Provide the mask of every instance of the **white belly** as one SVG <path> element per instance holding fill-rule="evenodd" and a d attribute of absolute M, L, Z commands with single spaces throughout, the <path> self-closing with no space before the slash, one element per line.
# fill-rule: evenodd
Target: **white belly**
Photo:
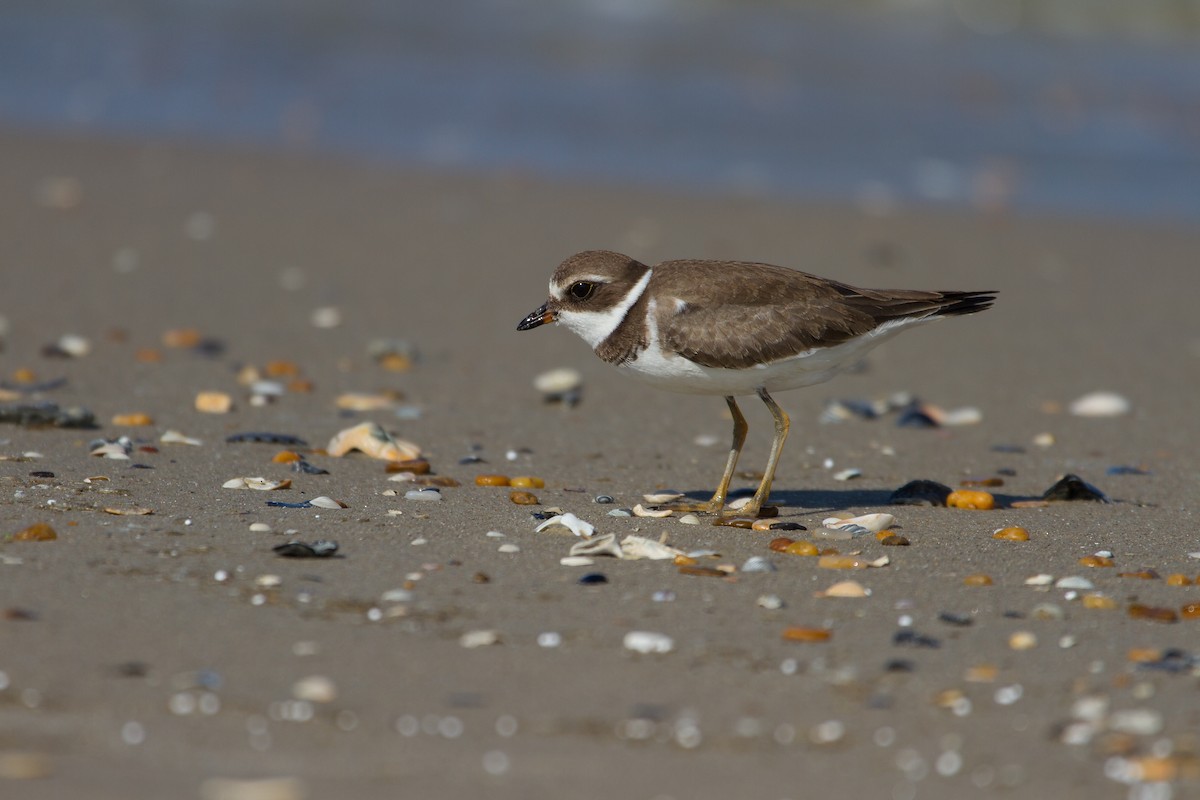
<path fill-rule="evenodd" d="M 844 369 L 858 362 L 874 347 L 904 328 L 937 318 L 914 319 L 910 318 L 883 325 L 868 335 L 831 347 L 811 349 L 793 357 L 742 369 L 727 369 L 702 366 L 675 354 L 666 354 L 659 348 L 656 336 L 652 335 L 650 346 L 635 359 L 624 363 L 618 369 L 657 387 L 683 393 L 723 395 L 752 395 L 760 388 L 772 393 L 814 385 L 828 380 Z"/>

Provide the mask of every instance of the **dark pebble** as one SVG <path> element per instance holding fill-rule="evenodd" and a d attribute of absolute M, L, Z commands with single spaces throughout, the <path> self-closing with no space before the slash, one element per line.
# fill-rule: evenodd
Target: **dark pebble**
<path fill-rule="evenodd" d="M 596 585 L 609 583 L 607 577 L 602 573 L 592 572 L 594 573 L 586 573 L 578 579 L 578 583 L 582 585 Z"/>
<path fill-rule="evenodd" d="M 1114 476 L 1133 475 L 1142 476 L 1152 474 L 1148 471 L 1138 467 L 1122 465 L 1108 467 L 1106 470 L 1106 475 Z"/>
<path fill-rule="evenodd" d="M 911 407 L 901 412 L 896 421 L 897 427 L 906 427 L 927 429 L 939 427 L 938 423 L 931 416 L 921 409 L 917 407 Z"/>
<path fill-rule="evenodd" d="M 1106 503 L 1110 502 L 1109 498 L 1100 490 L 1082 480 L 1078 475 L 1068 474 L 1046 490 L 1042 497 L 1043 500 L 1052 501 L 1093 501 Z"/>
<path fill-rule="evenodd" d="M 130 469 L 144 469 L 148 470 L 150 469 L 154 469 L 154 467 L 150 465 L 139 463 L 134 463 L 129 466 Z"/>
<path fill-rule="evenodd" d="M 598 504 L 611 504 L 615 502 L 615 499 L 611 496 L 602 494 L 594 497 L 594 502 Z"/>
<path fill-rule="evenodd" d="M 941 612 L 938 617 L 939 620 L 947 624 L 960 627 L 965 627 L 973 624 L 974 620 L 970 615 L 951 612 Z"/>
<path fill-rule="evenodd" d="M 297 436 L 267 432 L 244 432 L 228 436 L 225 441 L 231 443 L 249 442 L 297 446 L 307 446 L 307 442 Z"/>
<path fill-rule="evenodd" d="M 55 478 L 55 473 L 48 471 L 34 471 L 29 473 L 31 477 L 40 478 Z"/>
<path fill-rule="evenodd" d="M 485 459 L 478 455 L 474 454 L 470 454 L 459 459 L 458 463 L 461 465 L 465 465 L 481 463 L 486 463 Z"/>
<path fill-rule="evenodd" d="M 769 530 L 774 531 L 784 531 L 807 530 L 805 526 L 799 523 L 787 521 L 782 521 L 778 522 L 774 522 L 769 525 Z"/>
<path fill-rule="evenodd" d="M 291 508 L 312 508 L 311 503 L 308 501 L 295 502 L 277 501 L 266 501 L 266 505 L 270 507 Z"/>
<path fill-rule="evenodd" d="M 559 515 L 555 513 L 544 511 L 533 511 L 529 514 L 534 520 L 543 521 Z"/>
<path fill-rule="evenodd" d="M 17 404 L 0 406 L 0 423 L 8 423 L 31 427 L 50 427 L 96 429 L 94 414 L 89 410 L 81 407 L 61 408 L 56 404 L 48 402 L 29 404 Z"/>
<path fill-rule="evenodd" d="M 916 667 L 915 663 L 907 659 L 889 659 L 884 665 L 885 672 L 902 673 L 910 673 L 915 671 Z"/>
<path fill-rule="evenodd" d="M 1017 471 L 1012 468 L 1000 468 L 996 470 L 997 475 L 1009 477 L 1013 477 L 1017 475 Z"/>
<path fill-rule="evenodd" d="M 1002 615 L 1004 618 L 1013 619 L 1025 619 L 1026 617 L 1025 613 L 1017 610 L 1005 610 Z"/>
<path fill-rule="evenodd" d="M 904 485 L 893 492 L 889 499 L 889 503 L 894 505 L 945 506 L 947 498 L 952 491 L 950 487 L 932 480 L 918 479 Z"/>
<path fill-rule="evenodd" d="M 1153 661 L 1138 662 L 1136 668 L 1140 670 L 1150 670 L 1167 672 L 1172 674 L 1183 673 L 1190 673 L 1200 665 L 1200 658 L 1180 649 L 1173 648 L 1165 651 L 1160 658 Z"/>
<path fill-rule="evenodd" d="M 292 541 L 275 546 L 271 549 L 279 556 L 294 558 L 322 558 L 334 556 L 338 549 L 338 544 L 332 541 L 324 540 L 317 540 L 310 544 L 297 541 Z"/>
<path fill-rule="evenodd" d="M 35 621 L 39 618 L 37 612 L 26 608 L 18 607 L 9 607 L 4 610 L 2 615 L 5 620 L 16 621 Z"/>
<path fill-rule="evenodd" d="M 900 646 L 934 649 L 940 648 L 941 642 L 937 638 L 922 634 L 910 629 L 903 629 L 895 633 L 893 637 L 893 645 Z"/>
<path fill-rule="evenodd" d="M 292 471 L 297 472 L 316 475 L 329 474 L 328 470 L 315 466 L 303 459 L 292 463 Z"/>

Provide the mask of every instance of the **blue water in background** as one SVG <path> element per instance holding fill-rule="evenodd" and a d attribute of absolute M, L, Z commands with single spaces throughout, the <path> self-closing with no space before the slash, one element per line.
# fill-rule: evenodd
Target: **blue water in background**
<path fill-rule="evenodd" d="M 1149 39 L 1057 35 L 951 12 L 956 8 L 1004 9 L 1006 0 L 911 0 L 890 12 L 816 4 L 688 2 L 684 0 L 464 0 L 460 2 L 384 2 L 380 0 L 41 0 L 6 0 L 0 8 L 0 128 L 158 138 L 342 155 L 403 165 L 519 171 L 565 179 L 854 203 L 881 208 L 910 203 L 1200 221 L 1200 39 L 1188 32 Z"/>

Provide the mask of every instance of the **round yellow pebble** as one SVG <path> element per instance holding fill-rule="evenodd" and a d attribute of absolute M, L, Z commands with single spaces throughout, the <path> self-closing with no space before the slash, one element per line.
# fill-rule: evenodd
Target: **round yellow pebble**
<path fill-rule="evenodd" d="M 540 489 L 545 487 L 545 483 L 543 479 L 532 476 L 517 476 L 510 479 L 509 485 L 513 487 L 527 489 Z"/>
<path fill-rule="evenodd" d="M 957 490 L 950 493 L 946 500 L 946 507 L 976 510 L 989 510 L 995 507 L 994 496 L 987 492 L 978 490 Z"/>
<path fill-rule="evenodd" d="M 785 546 L 783 552 L 794 555 L 805 556 L 815 556 L 819 555 L 819 549 L 814 543 L 807 541 L 795 541 Z"/>
<path fill-rule="evenodd" d="M 508 476 L 496 474 L 480 474 L 475 479 L 476 485 L 483 486 L 510 486 L 510 480 Z"/>
<path fill-rule="evenodd" d="M 1028 531 L 1022 527 L 1017 527 L 1007 527 L 996 530 L 993 535 L 994 539 L 1009 541 L 1028 541 L 1030 537 Z"/>
<path fill-rule="evenodd" d="M 985 574 L 979 573 L 966 576 L 963 580 L 964 585 L 969 586 L 989 586 L 993 585 L 993 581 L 991 577 Z"/>

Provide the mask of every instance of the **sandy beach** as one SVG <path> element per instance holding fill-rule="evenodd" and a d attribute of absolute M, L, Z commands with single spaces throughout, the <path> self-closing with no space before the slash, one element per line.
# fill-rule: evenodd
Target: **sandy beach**
<path fill-rule="evenodd" d="M 520 174 L 421 173 L 329 159 L 9 133 L 0 136 L 0 302 L 4 404 L 45 401 L 92 410 L 99 426 L 89 430 L 0 425 L 0 795 L 7 797 L 534 798 L 1071 797 L 1184 796 L 1200 787 L 1195 691 L 1200 620 L 1182 610 L 1199 602 L 1194 397 L 1200 386 L 1196 231 L 1151 223 L 913 211 L 871 215 L 859 209 L 548 182 Z M 893 513 L 909 547 L 884 547 L 872 536 L 819 544 L 891 563 L 866 570 L 835 570 L 767 546 L 779 534 L 607 514 L 665 486 L 700 495 L 712 489 L 723 465 L 729 422 L 721 399 L 662 393 L 619 376 L 561 328 L 516 333 L 516 322 L 545 299 L 547 277 L 565 256 L 589 247 L 619 249 L 647 262 L 691 256 L 766 261 L 873 288 L 998 289 L 995 309 L 911 331 L 874 351 L 861 371 L 778 398 L 794 422 L 773 492 L 782 518 L 814 530 L 833 514 Z M 275 454 L 324 448 L 336 432 L 368 419 L 421 447 L 435 474 L 459 481 L 436 502 L 409 499 L 376 458 L 307 455 L 326 475 L 294 473 Z M 606 533 L 660 538 L 727 576 L 685 575 L 670 561 L 597 559 L 588 567 L 562 566 L 576 537 L 536 527 L 533 510 L 569 510 Z M 896 426 L 896 415 L 822 425 L 821 410 L 835 398 L 881 398 L 904 390 L 945 409 L 979 408 L 979 424 L 925 429 Z M 915 478 L 948 484 L 995 478 L 996 510 L 887 505 L 892 491 Z M 573 408 L 543 402 L 532 379 L 558 366 L 583 373 L 582 403 Z M 1114 500 L 1021 508 L 1073 472 Z M 239 371 L 290 363 L 275 402 L 254 406 Z M 482 473 L 540 476 L 539 507 L 512 504 L 508 489 L 474 485 Z M 741 469 L 762 469 L 771 423 L 758 402 L 743 404 L 751 427 Z M 1068 414 L 1070 402 L 1097 389 L 1120 393 L 1132 410 L 1106 419 Z M 337 559 L 281 559 L 271 548 L 293 539 L 337 541 Z M 397 409 L 346 413 L 335 402 L 345 392 L 394 393 Z M 411 368 L 387 369 L 369 351 L 374 340 L 407 342 Z M 622 645 L 631 630 L 670 636 L 671 652 L 638 655 Z M 89 442 L 126 435 L 134 442 L 129 461 L 91 457 Z M 273 493 L 221 488 L 240 475 L 293 482 Z M 225 415 L 196 411 L 199 391 L 229 392 L 235 407 Z M 164 344 L 164 334 L 187 328 L 215 344 L 203 352 Z M 67 333 L 87 338 L 88 355 L 56 358 L 45 351 Z M 297 435 L 304 446 L 225 441 L 243 431 Z M 1025 585 L 1037 575 L 1087 578 L 1092 590 Z M 843 579 L 871 590 L 861 599 L 814 596 Z M 268 507 L 320 496 L 344 502 L 340 509 Z M 55 541 L 11 541 L 36 522 L 53 527 Z M 1176 612 L 1172 623 L 1130 616 L 1136 604 Z M 827 630 L 823 642 L 785 641 L 791 627 Z M 1023 526 L 1029 542 L 996 541 L 993 530 Z M 199 447 L 159 441 L 167 429 L 201 440 Z M 120 426 L 115 415 L 148 414 L 151 425 Z M 483 630 L 494 644 L 466 648 L 462 637 Z M 1099 551 L 1111 551 L 1111 568 L 1079 563 Z M 584 573 L 602 573 L 607 583 L 580 585 Z M 742 570 L 757 555 L 774 571 Z"/>

